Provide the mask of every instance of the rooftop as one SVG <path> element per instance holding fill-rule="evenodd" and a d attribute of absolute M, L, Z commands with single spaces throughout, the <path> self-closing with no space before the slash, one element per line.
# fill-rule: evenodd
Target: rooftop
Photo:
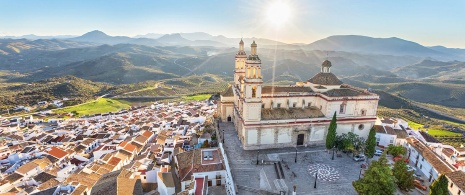
<path fill-rule="evenodd" d="M 280 108 L 268 109 L 262 108 L 261 112 L 261 116 L 262 120 L 275 120 L 292 119 L 296 119 L 315 118 L 324 117 L 324 115 L 318 108 L 314 107 L 311 107 L 307 108 L 290 108 L 288 109 L 284 108 Z"/>

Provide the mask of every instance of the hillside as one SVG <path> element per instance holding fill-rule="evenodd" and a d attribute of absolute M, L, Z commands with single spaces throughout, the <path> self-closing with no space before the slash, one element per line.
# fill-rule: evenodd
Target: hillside
<path fill-rule="evenodd" d="M 50 101 L 56 99 L 62 99 L 65 97 L 71 99 L 75 103 L 83 102 L 89 99 L 92 99 L 96 96 L 105 94 L 110 88 L 110 86 L 82 79 L 72 76 L 65 76 L 63 77 L 53 78 L 27 84 L 7 86 L 0 87 L 1 92 L 0 97 L 0 110 L 7 108 L 11 108 L 17 105 L 30 106 L 34 105 L 40 101 Z"/>
<path fill-rule="evenodd" d="M 339 35 L 335 36 L 331 36 L 314 42 L 308 45 L 306 49 L 318 50 L 343 51 L 359 53 L 382 54 L 389 55 L 404 56 L 408 55 L 422 57 L 431 57 L 442 60 L 449 59 L 449 60 L 461 58 L 458 56 L 446 53 L 431 49 L 414 42 L 409 41 L 394 37 L 388 38 L 376 38 L 364 36 L 354 35 Z"/>
<path fill-rule="evenodd" d="M 402 77 L 414 79 L 434 78 L 437 79 L 457 79 L 461 80 L 465 79 L 465 62 L 461 62 L 457 61 L 446 62 L 430 60 L 423 60 L 425 61 L 411 65 L 397 68 L 392 72 Z"/>

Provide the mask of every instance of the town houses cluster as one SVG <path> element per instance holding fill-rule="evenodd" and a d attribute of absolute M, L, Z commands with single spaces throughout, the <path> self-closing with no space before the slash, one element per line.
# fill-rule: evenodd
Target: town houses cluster
<path fill-rule="evenodd" d="M 227 169 L 227 159 L 221 147 L 214 147 L 216 136 L 213 117 L 216 111 L 216 100 L 173 103 L 155 103 L 150 106 L 139 107 L 112 113 L 98 114 L 84 118 L 38 120 L 32 116 L 9 119 L 0 122 L 0 193 L 31 194 L 140 194 L 148 193 L 170 195 L 180 190 L 182 194 L 206 194 L 209 189 L 225 194 L 232 181 Z"/>

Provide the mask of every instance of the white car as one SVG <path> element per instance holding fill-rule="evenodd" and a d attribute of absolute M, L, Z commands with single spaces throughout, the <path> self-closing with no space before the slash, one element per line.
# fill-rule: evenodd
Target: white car
<path fill-rule="evenodd" d="M 416 169 L 415 168 L 409 165 L 407 165 L 408 171 L 414 171 L 415 173 Z"/>
<path fill-rule="evenodd" d="M 379 156 L 381 156 L 383 152 L 382 150 L 376 150 L 374 154 L 374 155 Z"/>

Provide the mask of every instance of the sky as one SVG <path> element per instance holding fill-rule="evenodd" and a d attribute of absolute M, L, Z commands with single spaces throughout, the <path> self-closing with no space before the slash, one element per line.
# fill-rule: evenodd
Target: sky
<path fill-rule="evenodd" d="M 0 0 L 0 36 L 16 36 L 28 34 L 43 35 L 80 35 L 93 30 L 100 30 L 110 35 L 132 36 L 151 33 L 206 32 L 213 35 L 223 35 L 227 37 L 253 37 L 268 38 L 289 43 L 309 43 L 333 35 L 364 35 L 374 37 L 397 37 L 429 46 L 441 45 L 449 47 L 465 48 L 465 1 L 461 0 L 436 1 L 430 0 L 391 0 L 387 1 L 359 0 L 334 0 L 330 1 L 312 0 L 229 0 L 225 1 L 213 0 L 157 0 L 78 0 L 72 1 L 50 0 Z M 277 25 L 275 21 L 281 17 L 287 9 L 286 20 Z M 277 4 L 285 10 L 276 9 L 270 12 L 271 7 Z"/>

